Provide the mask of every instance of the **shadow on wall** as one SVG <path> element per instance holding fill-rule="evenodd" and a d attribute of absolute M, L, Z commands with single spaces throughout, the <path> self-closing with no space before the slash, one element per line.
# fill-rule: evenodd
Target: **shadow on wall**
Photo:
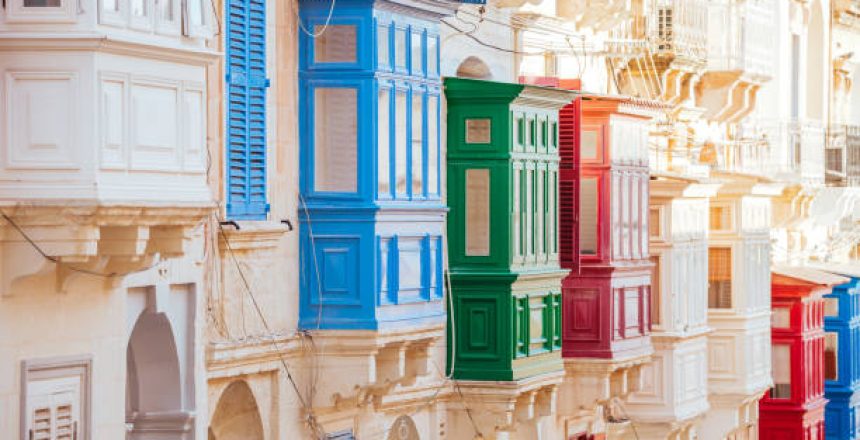
<path fill-rule="evenodd" d="M 257 404 L 251 390 L 245 381 L 239 380 L 230 384 L 222 394 L 212 418 L 208 433 L 208 440 L 263 440 L 263 427 Z"/>
<path fill-rule="evenodd" d="M 468 56 L 458 67 L 456 73 L 457 77 L 487 80 L 492 79 L 492 74 L 490 68 L 484 61 L 477 57 L 473 56 Z"/>

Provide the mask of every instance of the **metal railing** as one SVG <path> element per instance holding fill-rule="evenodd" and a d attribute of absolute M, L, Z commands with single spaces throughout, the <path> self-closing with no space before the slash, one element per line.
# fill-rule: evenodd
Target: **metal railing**
<path fill-rule="evenodd" d="M 860 186 L 860 126 L 854 125 L 837 124 L 829 127 L 827 134 L 827 140 L 825 148 L 825 177 L 827 185 L 840 186 Z"/>

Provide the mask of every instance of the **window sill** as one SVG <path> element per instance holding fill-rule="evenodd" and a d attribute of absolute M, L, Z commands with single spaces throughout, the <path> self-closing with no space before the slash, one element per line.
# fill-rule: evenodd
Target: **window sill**
<path fill-rule="evenodd" d="M 219 234 L 219 249 L 222 253 L 228 250 L 228 243 L 231 251 L 245 251 L 269 249 L 277 247 L 282 237 L 292 229 L 284 223 L 273 221 L 234 221 L 239 225 L 238 229 L 230 225 L 224 225 L 220 227 L 223 234 Z"/>

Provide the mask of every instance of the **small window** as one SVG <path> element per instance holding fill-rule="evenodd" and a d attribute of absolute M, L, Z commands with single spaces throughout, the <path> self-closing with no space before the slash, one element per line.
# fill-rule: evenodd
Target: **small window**
<path fill-rule="evenodd" d="M 465 121 L 466 127 L 466 132 L 465 141 L 469 144 L 487 144 L 491 143 L 491 119 L 468 119 Z"/>
<path fill-rule="evenodd" d="M 824 297 L 824 312 L 825 316 L 834 317 L 839 317 L 839 297 Z"/>
<path fill-rule="evenodd" d="M 314 41 L 314 62 L 319 63 L 353 63 L 357 61 L 356 46 L 356 26 L 352 25 L 334 25 L 330 24 L 323 30 L 323 26 L 319 25 L 314 27 L 314 33 L 319 35 Z"/>
<path fill-rule="evenodd" d="M 115 12 L 119 12 L 120 10 L 120 4 L 119 0 L 102 0 L 102 9 L 106 11 Z"/>
<path fill-rule="evenodd" d="M 314 176 L 315 190 L 325 192 L 356 192 L 358 168 L 357 132 L 358 128 L 357 115 L 357 90 L 350 88 L 317 88 L 315 92 L 314 131 L 314 161 L 315 171 Z"/>
<path fill-rule="evenodd" d="M 77 19 L 77 10 L 78 2 L 74 0 L 7 0 L 3 2 L 7 22 L 33 23 L 56 22 L 75 22 Z"/>
<path fill-rule="evenodd" d="M 438 75 L 439 70 L 438 65 L 439 60 L 438 55 L 438 36 L 430 35 L 428 34 L 426 39 L 427 45 L 427 69 L 428 75 L 433 76 Z"/>
<path fill-rule="evenodd" d="M 581 148 L 581 159 L 597 159 L 598 143 L 598 132 L 594 130 L 583 130 L 581 133 L 581 140 L 580 144 Z"/>
<path fill-rule="evenodd" d="M 661 231 L 660 212 L 660 208 L 651 208 L 649 211 L 649 217 L 648 224 L 649 234 L 651 238 L 659 238 L 662 236 Z"/>
<path fill-rule="evenodd" d="M 598 237 L 598 179 L 593 177 L 581 179 L 580 198 L 580 255 L 597 255 Z"/>
<path fill-rule="evenodd" d="M 774 306 L 772 311 L 772 315 L 771 319 L 773 328 L 780 328 L 784 329 L 790 327 L 790 307 L 778 307 Z"/>
<path fill-rule="evenodd" d="M 790 346 L 786 344 L 774 344 L 772 354 L 772 363 L 774 386 L 771 392 L 771 398 L 776 399 L 791 399 L 791 361 Z"/>
<path fill-rule="evenodd" d="M 399 69 L 406 70 L 407 40 L 407 33 L 405 28 L 396 28 L 394 38 L 395 60 L 395 66 Z"/>
<path fill-rule="evenodd" d="M 24 0 L 24 7 L 58 7 L 62 6 L 62 0 Z"/>
<path fill-rule="evenodd" d="M 407 95 L 406 90 L 397 89 L 395 96 L 395 178 L 395 186 L 396 194 L 405 196 L 407 192 L 407 171 L 408 167 L 407 156 L 407 138 L 408 134 L 407 127 Z"/>
<path fill-rule="evenodd" d="M 427 183 L 429 194 L 439 194 L 439 148 L 440 148 L 438 140 L 439 132 L 438 115 L 439 109 L 439 96 L 435 95 L 428 95 L 427 108 Z"/>
<path fill-rule="evenodd" d="M 21 393 L 21 411 L 24 416 L 22 429 L 26 439 L 64 440 L 90 440 L 89 424 L 91 367 L 91 359 L 84 358 L 26 361 L 22 365 L 23 389 Z"/>
<path fill-rule="evenodd" d="M 710 229 L 717 231 L 725 231 L 733 229 L 732 228 L 731 208 L 727 206 L 711 206 L 709 212 Z"/>
<path fill-rule="evenodd" d="M 724 309 L 732 307 L 732 284 L 731 280 L 732 272 L 732 254 L 730 248 L 709 248 L 708 257 L 709 270 L 708 285 L 709 308 Z"/>
<path fill-rule="evenodd" d="M 174 0 L 160 0 L 155 4 L 157 4 L 159 19 L 165 21 L 175 21 L 174 12 Z"/>
<path fill-rule="evenodd" d="M 183 35 L 187 36 L 196 37 L 211 38 L 214 33 L 210 11 L 211 4 L 206 0 L 188 0 L 182 2 L 183 8 Z"/>
<path fill-rule="evenodd" d="M 825 339 L 824 364 L 824 370 L 825 380 L 829 380 L 834 381 L 838 380 L 838 345 L 839 335 L 835 332 L 825 332 Z"/>
<path fill-rule="evenodd" d="M 533 119 L 529 119 L 528 124 L 528 134 L 529 138 L 528 145 L 531 146 L 535 146 L 536 142 L 536 129 L 537 131 L 536 125 L 536 121 Z"/>
<path fill-rule="evenodd" d="M 517 141 L 519 145 L 524 145 L 525 141 L 525 122 L 524 118 L 520 117 L 516 119 Z"/>
<path fill-rule="evenodd" d="M 545 121 L 541 121 L 540 127 L 540 135 L 541 141 L 540 146 L 543 147 L 547 147 L 549 143 L 548 140 L 548 129 L 547 122 Z"/>
<path fill-rule="evenodd" d="M 465 218 L 466 222 L 466 244 L 465 255 L 470 256 L 490 256 L 490 174 L 489 169 L 470 169 L 465 172 L 466 187 L 465 208 L 466 214 Z"/>
<path fill-rule="evenodd" d="M 148 7 L 147 0 L 131 0 L 131 12 L 133 16 L 140 17 L 144 17 L 148 15 Z"/>

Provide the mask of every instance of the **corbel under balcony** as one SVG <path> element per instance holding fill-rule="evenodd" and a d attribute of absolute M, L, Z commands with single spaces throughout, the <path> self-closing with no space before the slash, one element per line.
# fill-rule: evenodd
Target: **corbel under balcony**
<path fill-rule="evenodd" d="M 631 392 L 640 391 L 641 385 L 640 380 L 641 368 L 651 361 L 652 355 L 648 354 L 624 359 L 608 359 L 570 358 L 564 359 L 565 371 L 565 377 L 562 386 L 562 399 L 559 403 L 560 414 L 567 416 L 575 416 L 584 410 L 598 406 L 605 406 L 617 399 L 623 402 Z"/>
<path fill-rule="evenodd" d="M 24 293 L 20 287 L 28 281 L 38 277 L 53 275 L 57 293 L 67 291 L 71 282 L 81 277 L 97 277 L 103 279 L 107 288 L 116 287 L 127 274 L 151 267 L 161 259 L 185 255 L 191 232 L 212 209 L 210 205 L 182 206 L 117 206 L 33 205 L 13 204 L 0 208 L 8 220 L 0 216 L 0 296 Z"/>
<path fill-rule="evenodd" d="M 486 435 L 491 429 L 497 436 L 485 438 L 505 438 L 512 433 L 537 432 L 537 423 L 544 417 L 556 415 L 559 388 L 563 376 L 563 372 L 552 372 L 515 381 L 498 382 L 494 381 L 476 381 L 458 380 L 456 386 L 463 400 L 456 400 L 448 404 L 460 410 L 469 410 L 480 428 Z"/>
<path fill-rule="evenodd" d="M 317 382 L 312 404 L 316 412 L 324 418 L 329 414 L 371 406 L 379 410 L 406 404 L 426 398 L 428 393 L 432 394 L 440 384 L 444 371 L 437 371 L 430 356 L 436 345 L 444 339 L 444 325 L 425 328 L 417 328 L 385 333 L 361 330 L 318 330 L 309 333 L 313 358 L 306 374 L 323 378 Z M 439 381 L 429 380 L 434 371 L 440 377 Z"/>
<path fill-rule="evenodd" d="M 758 91 L 762 85 L 762 80 L 745 75 L 743 70 L 735 70 L 733 71 L 710 71 L 704 74 L 698 84 L 697 106 L 705 108 L 702 117 L 710 121 L 723 122 L 734 122 L 740 120 L 754 110 Z"/>

